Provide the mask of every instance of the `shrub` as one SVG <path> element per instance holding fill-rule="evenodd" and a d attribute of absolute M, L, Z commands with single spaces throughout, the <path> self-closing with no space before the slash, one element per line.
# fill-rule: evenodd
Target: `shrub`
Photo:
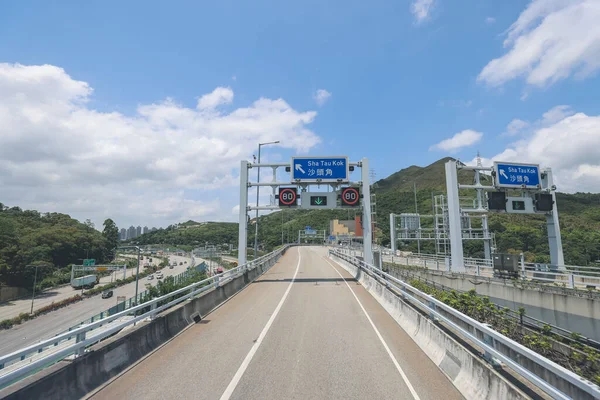
<path fill-rule="evenodd" d="M 12 327 L 13 325 L 13 323 L 11 319 L 7 319 L 0 321 L 0 329 L 8 329 Z"/>

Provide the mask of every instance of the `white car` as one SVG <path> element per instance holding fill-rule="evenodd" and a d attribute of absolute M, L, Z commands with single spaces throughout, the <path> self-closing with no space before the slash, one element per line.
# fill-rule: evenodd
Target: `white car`
<path fill-rule="evenodd" d="M 150 280 L 154 279 L 154 277 L 151 273 L 151 275 L 149 275 L 147 279 Z"/>
<path fill-rule="evenodd" d="M 162 279 L 163 277 L 162 273 L 157 273 L 156 278 L 157 279 Z"/>

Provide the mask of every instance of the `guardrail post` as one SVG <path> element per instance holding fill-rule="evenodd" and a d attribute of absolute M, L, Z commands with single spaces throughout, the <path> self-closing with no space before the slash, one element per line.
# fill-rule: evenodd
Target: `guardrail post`
<path fill-rule="evenodd" d="M 476 265 L 476 274 L 477 276 L 481 276 L 480 267 L 480 266 L 477 262 Z"/>
<path fill-rule="evenodd" d="M 86 338 L 86 332 L 82 332 L 82 333 L 77 334 L 76 339 L 76 343 L 78 343 L 85 340 Z M 76 352 L 76 356 L 82 356 L 85 352 L 85 347 L 80 347 Z"/>
<path fill-rule="evenodd" d="M 437 319 L 434 313 L 436 310 L 436 304 L 430 299 L 428 302 L 428 303 L 430 310 L 429 317 L 433 322 L 437 322 Z"/>
<path fill-rule="evenodd" d="M 451 270 L 450 258 L 446 256 L 445 261 L 446 272 L 450 272 Z"/>
<path fill-rule="evenodd" d="M 484 353 L 483 358 L 494 367 L 498 367 L 502 365 L 501 364 L 500 361 L 493 357 L 491 353 L 486 349 Z M 483 341 L 489 346 L 493 348 L 495 348 L 494 343 L 494 338 L 484 332 L 481 332 L 483 336 Z M 488 324 L 482 324 L 490 329 L 494 329 Z"/>
<path fill-rule="evenodd" d="M 571 273 L 568 275 L 569 287 L 570 288 L 575 288 L 575 284 L 574 275 L 575 274 Z"/>
<path fill-rule="evenodd" d="M 150 310 L 151 311 L 152 311 L 156 309 L 157 308 L 157 304 L 156 302 L 152 304 L 151 303 Z M 154 320 L 156 316 L 156 314 L 152 314 L 150 317 L 151 320 Z"/>

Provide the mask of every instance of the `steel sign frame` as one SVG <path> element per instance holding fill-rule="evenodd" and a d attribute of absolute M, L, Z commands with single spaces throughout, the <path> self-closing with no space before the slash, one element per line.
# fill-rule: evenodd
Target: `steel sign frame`
<path fill-rule="evenodd" d="M 287 187 L 281 188 L 280 186 L 278 197 L 279 195 L 279 205 L 282 206 L 289 207 L 293 207 L 297 205 L 298 196 L 296 188 Z M 289 202 L 282 200 L 281 195 L 283 193 L 287 191 L 291 191 L 294 195 L 294 197 L 293 201 Z"/>
<path fill-rule="evenodd" d="M 499 188 L 505 188 L 528 189 L 535 189 L 540 190 L 542 181 L 541 174 L 541 170 L 539 164 L 524 163 L 510 162 L 494 161 L 494 170 L 496 174 L 494 181 L 495 186 Z M 523 182 L 507 183 L 500 183 L 500 173 L 499 166 L 514 167 L 524 167 L 535 168 L 537 172 L 536 176 L 537 178 L 537 184 L 532 184 Z M 509 179 L 506 175 L 504 179 Z M 518 175 L 524 175 L 523 173 Z"/>
<path fill-rule="evenodd" d="M 350 164 L 348 156 L 295 156 L 291 158 L 290 171 L 291 182 L 316 183 L 329 182 L 344 183 L 349 181 L 350 173 Z M 336 177 L 328 178 L 325 174 L 321 177 L 316 176 L 314 177 L 296 177 L 296 160 L 302 160 L 329 161 L 333 160 L 334 161 L 343 160 L 345 164 L 345 177 Z"/>

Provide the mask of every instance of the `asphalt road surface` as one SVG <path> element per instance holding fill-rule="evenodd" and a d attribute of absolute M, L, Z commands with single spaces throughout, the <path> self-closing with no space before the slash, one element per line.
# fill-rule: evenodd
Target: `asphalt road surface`
<path fill-rule="evenodd" d="M 80 292 L 68 285 L 57 288 L 52 288 L 37 294 L 34 300 L 34 311 L 52 303 L 71 297 Z M 26 297 L 21 299 L 0 303 L 0 320 L 12 318 L 17 316 L 21 313 L 30 313 L 31 309 L 31 297 Z M 104 284 L 109 283 L 117 279 L 123 279 L 123 274 L 122 270 L 116 272 L 114 276 L 105 276 L 100 279 L 100 284 Z M 134 276 L 136 272 L 136 268 L 131 268 L 126 270 L 126 277 Z M 143 257 L 140 266 L 140 271 L 143 271 L 143 263 L 148 261 L 148 257 Z M 158 265 L 161 261 L 154 256 L 152 265 Z M 93 274 L 92 271 L 86 274 Z M 78 276 L 83 276 L 80 272 Z"/>
<path fill-rule="evenodd" d="M 124 296 L 128 298 L 135 296 L 135 282 L 114 289 L 112 298 L 103 299 L 98 295 L 83 300 L 61 309 L 49 313 L 15 326 L 7 330 L 0 330 L 0 355 L 4 355 L 53 336 L 117 304 L 117 296 Z M 177 266 L 172 269 L 168 267 L 162 269 L 164 277 L 178 274 L 184 272 L 191 262 L 191 258 L 179 256 L 169 256 L 170 263 L 177 262 Z M 139 281 L 139 292 L 145 291 L 145 284 L 157 285 L 158 279 L 149 280 L 144 278 Z M 82 292 L 69 287 L 69 297 Z M 186 260 L 189 264 L 178 265 Z"/>
<path fill-rule="evenodd" d="M 270 270 L 207 317 L 202 323 L 194 325 L 161 348 L 102 388 L 91 394 L 94 399 L 326 399 L 461 399 L 460 393 L 368 292 L 337 264 L 326 259 L 326 250 L 322 248 L 293 248 Z"/>

